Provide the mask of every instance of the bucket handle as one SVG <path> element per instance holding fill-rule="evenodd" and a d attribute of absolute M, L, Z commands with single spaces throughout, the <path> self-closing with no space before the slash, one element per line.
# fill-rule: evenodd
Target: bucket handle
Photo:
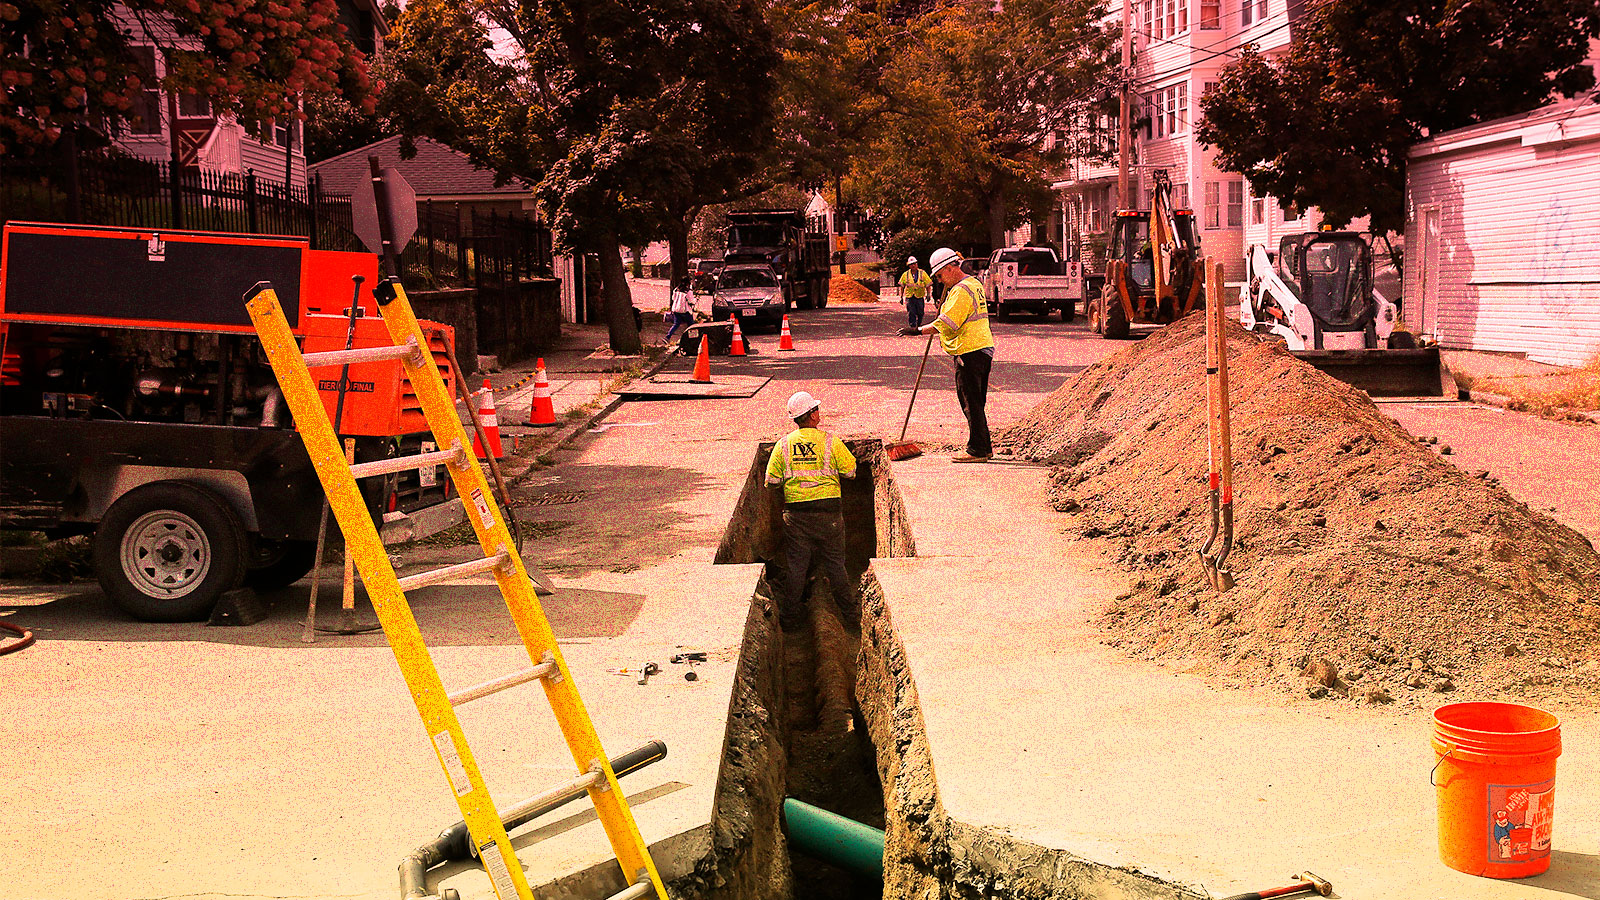
<path fill-rule="evenodd" d="M 1432 786 L 1438 786 L 1434 779 L 1437 769 L 1442 762 L 1453 753 L 1456 748 L 1452 745 L 1436 762 L 1434 766 L 1430 771 L 1429 781 Z"/>

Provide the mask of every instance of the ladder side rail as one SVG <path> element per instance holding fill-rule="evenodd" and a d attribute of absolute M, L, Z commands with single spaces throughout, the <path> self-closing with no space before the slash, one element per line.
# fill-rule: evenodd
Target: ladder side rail
<path fill-rule="evenodd" d="M 605 772 L 605 782 L 588 791 L 628 884 L 643 870 L 661 899 L 668 896 L 577 689 L 520 556 L 512 552 L 509 564 L 494 573 L 512 618 L 533 663 L 538 664 L 550 653 L 562 676 L 541 681 L 579 772 L 597 764 Z M 468 454 L 466 467 L 447 467 L 486 556 L 514 546 L 489 484 L 475 456 Z M 420 406 L 441 447 L 459 441 L 470 446 L 454 402 L 431 359 L 424 359 L 420 366 L 413 361 L 402 362 Z M 393 278 L 381 281 L 373 290 L 384 322 L 395 344 L 404 344 L 413 339 L 427 345 L 403 287 Z"/>
<path fill-rule="evenodd" d="M 317 389 L 271 285 L 262 281 L 246 295 L 246 306 L 336 518 L 347 537 L 347 551 L 352 555 L 447 778 L 477 847 L 492 842 L 500 849 L 500 865 L 488 864 L 499 900 L 514 900 L 502 891 L 513 886 L 515 900 L 533 900 L 533 896 L 429 652 L 355 480 L 351 474 Z"/>

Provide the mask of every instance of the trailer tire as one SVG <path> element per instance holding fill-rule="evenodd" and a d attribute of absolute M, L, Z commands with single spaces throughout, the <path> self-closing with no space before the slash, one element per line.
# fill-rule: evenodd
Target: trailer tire
<path fill-rule="evenodd" d="M 315 563 L 316 542 L 308 540 L 274 540 L 257 538 L 253 544 L 251 557 L 244 581 L 248 586 L 261 590 L 276 590 L 293 584 L 309 573 Z"/>
<path fill-rule="evenodd" d="M 128 493 L 111 505 L 96 530 L 91 553 L 98 581 L 113 603 L 128 614 L 143 621 L 172 622 L 205 618 L 221 594 L 241 585 L 247 568 L 247 533 L 235 512 L 214 493 L 196 485 L 174 481 L 149 483 Z"/>
<path fill-rule="evenodd" d="M 1102 289 L 1101 308 L 1103 312 L 1102 325 L 1102 335 L 1108 339 L 1123 339 L 1129 336 L 1130 326 L 1115 283 L 1109 280 Z"/>

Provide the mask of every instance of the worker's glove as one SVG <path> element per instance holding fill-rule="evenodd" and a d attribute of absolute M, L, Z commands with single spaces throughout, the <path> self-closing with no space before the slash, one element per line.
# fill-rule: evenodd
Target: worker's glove
<path fill-rule="evenodd" d="M 921 333 L 918 329 L 907 326 L 899 329 L 898 334 L 902 336 L 916 336 Z"/>

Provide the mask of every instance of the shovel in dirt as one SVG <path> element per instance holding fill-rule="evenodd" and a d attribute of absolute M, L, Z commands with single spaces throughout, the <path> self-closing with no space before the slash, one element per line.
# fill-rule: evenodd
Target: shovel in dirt
<path fill-rule="evenodd" d="M 1211 519 L 1210 535 L 1198 552 L 1207 581 L 1216 591 L 1226 591 L 1234 586 L 1234 576 L 1224 565 L 1233 545 L 1233 518 L 1231 433 L 1227 351 L 1220 264 L 1208 260 L 1203 264 L 1206 275 L 1206 318 L 1208 406 L 1207 411 L 1209 444 L 1208 448 Z"/>

